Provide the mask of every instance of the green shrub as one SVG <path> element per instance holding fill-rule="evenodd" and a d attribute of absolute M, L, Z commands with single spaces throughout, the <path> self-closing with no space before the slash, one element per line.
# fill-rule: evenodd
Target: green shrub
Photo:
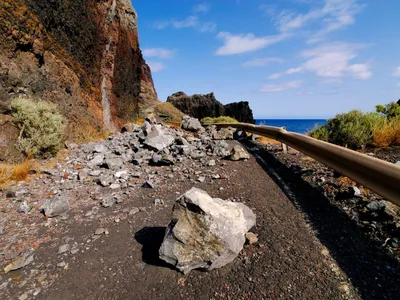
<path fill-rule="evenodd" d="M 386 105 L 377 105 L 376 107 L 376 111 L 389 119 L 394 118 L 400 116 L 400 106 L 399 104 L 395 102 L 392 102 Z"/>
<path fill-rule="evenodd" d="M 317 126 L 312 130 L 309 133 L 308 131 L 308 135 L 316 139 L 328 142 L 329 134 L 328 129 L 326 125 L 322 125 L 324 126 Z"/>
<path fill-rule="evenodd" d="M 373 144 L 374 138 L 374 130 L 383 125 L 386 119 L 378 113 L 365 113 L 365 114 L 358 110 L 353 110 L 347 113 L 337 115 L 333 118 L 329 119 L 326 125 L 315 129 L 310 132 L 309 135 L 315 138 L 330 142 L 339 145 L 351 148 L 353 149 L 362 148 Z"/>
<path fill-rule="evenodd" d="M 16 123 L 20 129 L 20 134 L 18 142 L 18 147 L 24 154 L 39 157 L 46 157 L 50 155 L 54 155 L 60 147 L 65 126 L 65 119 L 59 112 L 55 104 L 43 101 L 35 101 L 31 99 L 20 97 L 18 97 L 11 102 L 12 114 Z"/>
<path fill-rule="evenodd" d="M 225 116 L 221 116 L 216 118 L 207 117 L 202 119 L 201 122 L 203 124 L 210 125 L 208 124 L 221 123 L 237 123 L 239 122 L 235 119 L 231 117 Z"/>

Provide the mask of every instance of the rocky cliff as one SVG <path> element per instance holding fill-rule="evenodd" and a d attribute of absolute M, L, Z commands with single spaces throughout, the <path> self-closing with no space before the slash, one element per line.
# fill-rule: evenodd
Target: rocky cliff
<path fill-rule="evenodd" d="M 69 121 L 69 134 L 73 135 L 75 131 L 84 130 L 88 126 L 98 128 L 116 129 L 124 122 L 132 118 L 137 114 L 140 103 L 157 100 L 150 69 L 143 59 L 138 40 L 137 15 L 129 0 L 76 0 L 72 1 L 60 0 L 43 1 L 31 0 L 1 0 L 0 5 L 0 103 L 0 127 L 10 123 L 9 117 L 4 115 L 12 97 L 18 94 L 25 94 L 57 103 L 61 111 Z M 6 143 L 7 138 L 0 134 L 0 147 Z"/>
<path fill-rule="evenodd" d="M 207 94 L 205 95 L 197 94 L 190 96 L 187 95 L 183 92 L 177 92 L 167 98 L 167 102 L 171 103 L 177 108 L 184 113 L 196 118 L 201 119 L 205 117 L 217 117 L 223 115 L 224 111 L 224 106 L 218 101 L 216 99 L 213 93 Z"/>
<path fill-rule="evenodd" d="M 239 102 L 236 102 L 228 104 L 224 106 L 225 110 L 225 115 L 229 116 L 234 118 L 240 122 L 250 123 L 254 124 L 255 122 L 252 111 L 247 101 L 243 101 Z"/>
<path fill-rule="evenodd" d="M 251 123 L 255 122 L 253 115 L 248 102 L 240 102 L 223 105 L 215 98 L 214 93 L 206 94 L 205 95 L 197 94 L 190 96 L 187 95 L 183 92 L 177 92 L 167 98 L 167 102 L 173 104 L 177 108 L 184 113 L 196 118 L 201 119 L 205 117 L 218 117 L 223 115 L 232 117 L 241 122 Z"/>

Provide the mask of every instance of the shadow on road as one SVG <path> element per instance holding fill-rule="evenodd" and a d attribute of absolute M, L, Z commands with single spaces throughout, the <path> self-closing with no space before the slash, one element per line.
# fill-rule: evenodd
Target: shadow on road
<path fill-rule="evenodd" d="M 292 202 L 297 207 L 306 213 L 307 219 L 315 231 L 319 239 L 329 250 L 332 256 L 351 281 L 353 285 L 359 292 L 363 299 L 398 299 L 400 292 L 400 263 L 371 239 L 343 212 L 337 207 L 331 204 L 327 198 L 320 192 L 282 163 L 271 153 L 265 150 L 261 150 L 252 153 L 258 162 Z M 258 145 L 246 141 L 246 147 L 251 148 Z"/>
<path fill-rule="evenodd" d="M 146 264 L 162 267 L 166 267 L 171 269 L 175 269 L 173 267 L 165 262 L 159 258 L 159 249 L 163 241 L 164 235 L 165 235 L 166 227 L 145 227 L 135 233 L 135 237 L 136 241 L 142 245 L 142 258 L 143 262 L 148 263 Z"/>

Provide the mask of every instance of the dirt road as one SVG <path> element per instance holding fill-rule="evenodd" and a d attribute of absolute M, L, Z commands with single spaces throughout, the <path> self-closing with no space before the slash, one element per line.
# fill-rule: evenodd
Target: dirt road
<path fill-rule="evenodd" d="M 102 209 L 95 217 L 87 216 L 94 204 L 84 200 L 85 205 L 75 205 L 67 218 L 58 220 L 56 226 L 38 231 L 40 235 L 49 235 L 48 241 L 37 249 L 34 263 L 22 269 L 1 275 L 3 282 L 9 282 L 3 291 L 8 299 L 235 299 L 393 299 L 399 292 L 398 263 L 370 246 L 367 241 L 346 219 L 337 209 L 308 194 L 306 188 L 298 185 L 296 191 L 290 191 L 290 184 L 296 183 L 285 174 L 272 168 L 267 157 L 258 154 L 245 162 L 219 161 L 214 169 L 222 178 L 217 180 L 208 178 L 203 183 L 193 180 L 181 182 L 173 178 L 168 178 L 154 189 L 135 188 L 131 190 L 127 200 L 118 205 Z M 259 235 L 259 242 L 245 247 L 236 260 L 223 268 L 211 272 L 193 271 L 186 277 L 158 259 L 158 250 L 171 214 L 171 209 L 176 197 L 194 186 L 203 189 L 212 196 L 246 203 L 257 214 L 257 226 L 252 231 Z M 77 251 L 69 251 L 59 254 L 59 246 L 66 244 Z M 156 167 L 157 172 L 165 174 L 172 171 L 170 167 Z M 132 216 L 127 215 L 133 206 L 139 208 L 140 212 Z M 93 235 L 98 228 L 104 228 L 109 234 Z M 155 198 L 165 201 L 163 205 L 154 205 Z M 81 197 L 89 197 L 90 191 L 80 192 Z M 208 167 L 202 167 L 197 171 L 207 172 Z"/>

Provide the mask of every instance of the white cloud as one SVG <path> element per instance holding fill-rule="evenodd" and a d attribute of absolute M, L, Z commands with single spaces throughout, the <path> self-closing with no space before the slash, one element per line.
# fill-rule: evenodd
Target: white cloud
<path fill-rule="evenodd" d="M 197 17 L 195 16 L 190 16 L 185 19 L 180 21 L 173 20 L 171 23 L 172 26 L 178 29 L 183 28 L 193 27 L 197 26 L 199 22 Z"/>
<path fill-rule="evenodd" d="M 148 48 L 142 50 L 143 55 L 147 57 L 156 57 L 166 59 L 171 58 L 174 53 L 174 51 L 172 50 L 160 48 Z"/>
<path fill-rule="evenodd" d="M 260 91 L 265 92 L 279 92 L 291 89 L 299 88 L 301 85 L 301 81 L 295 80 L 297 81 L 291 81 L 278 84 L 268 84 L 263 86 Z"/>
<path fill-rule="evenodd" d="M 169 21 L 166 21 L 156 22 L 153 24 L 154 28 L 161 30 L 166 28 L 168 27 L 172 27 L 176 29 L 190 28 L 194 28 L 201 32 L 211 32 L 215 30 L 216 28 L 216 24 L 212 22 L 201 22 L 197 16 L 188 16 L 188 17 L 182 20 L 177 20 L 173 19 Z"/>
<path fill-rule="evenodd" d="M 394 71 L 393 76 L 398 77 L 400 77 L 400 66 L 398 66 Z"/>
<path fill-rule="evenodd" d="M 195 6 L 194 5 L 193 11 L 196 13 L 206 13 L 210 11 L 210 7 L 209 5 L 202 3 L 204 4 L 199 4 Z"/>
<path fill-rule="evenodd" d="M 245 34 L 234 35 L 228 32 L 221 32 L 216 36 L 220 39 L 224 41 L 224 45 L 216 50 L 216 55 L 230 55 L 243 53 L 256 51 L 265 48 L 270 45 L 281 41 L 287 37 L 287 36 L 283 34 L 281 35 L 258 37 L 251 33 Z"/>
<path fill-rule="evenodd" d="M 314 4 L 312 8 L 306 13 L 299 13 L 292 10 L 284 10 L 280 12 L 277 12 L 275 7 L 270 5 L 261 5 L 260 9 L 275 20 L 276 25 L 281 32 L 292 32 L 308 26 L 313 26 L 309 28 L 321 28 L 316 31 L 311 30 L 312 32 L 309 42 L 316 42 L 322 39 L 331 32 L 341 29 L 354 23 L 355 21 L 355 15 L 360 12 L 363 6 L 358 4 L 358 0 L 323 0 L 325 1 L 314 2 L 312 3 L 322 3 L 317 6 Z"/>
<path fill-rule="evenodd" d="M 206 22 L 204 23 L 199 26 L 199 31 L 202 32 L 211 32 L 215 31 L 216 28 L 216 24 L 212 22 Z"/>
<path fill-rule="evenodd" d="M 153 73 L 159 72 L 165 69 L 165 65 L 164 64 L 160 62 L 148 61 L 147 64 L 148 64 L 150 68 Z"/>
<path fill-rule="evenodd" d="M 372 72 L 367 64 L 351 64 L 351 62 L 357 55 L 356 51 L 365 46 L 361 45 L 342 43 L 338 43 L 334 44 L 328 44 L 302 52 L 302 56 L 307 59 L 301 66 L 289 69 L 281 73 L 277 73 L 270 76 L 269 79 L 276 79 L 285 75 L 290 75 L 298 73 L 311 72 L 321 77 L 340 78 L 346 75 L 350 75 L 358 79 L 367 79 L 372 76 Z"/>
<path fill-rule="evenodd" d="M 265 58 L 259 58 L 248 61 L 244 63 L 243 64 L 244 67 L 258 67 L 265 66 L 271 63 L 283 63 L 284 61 L 283 59 L 276 57 L 267 57 Z"/>

